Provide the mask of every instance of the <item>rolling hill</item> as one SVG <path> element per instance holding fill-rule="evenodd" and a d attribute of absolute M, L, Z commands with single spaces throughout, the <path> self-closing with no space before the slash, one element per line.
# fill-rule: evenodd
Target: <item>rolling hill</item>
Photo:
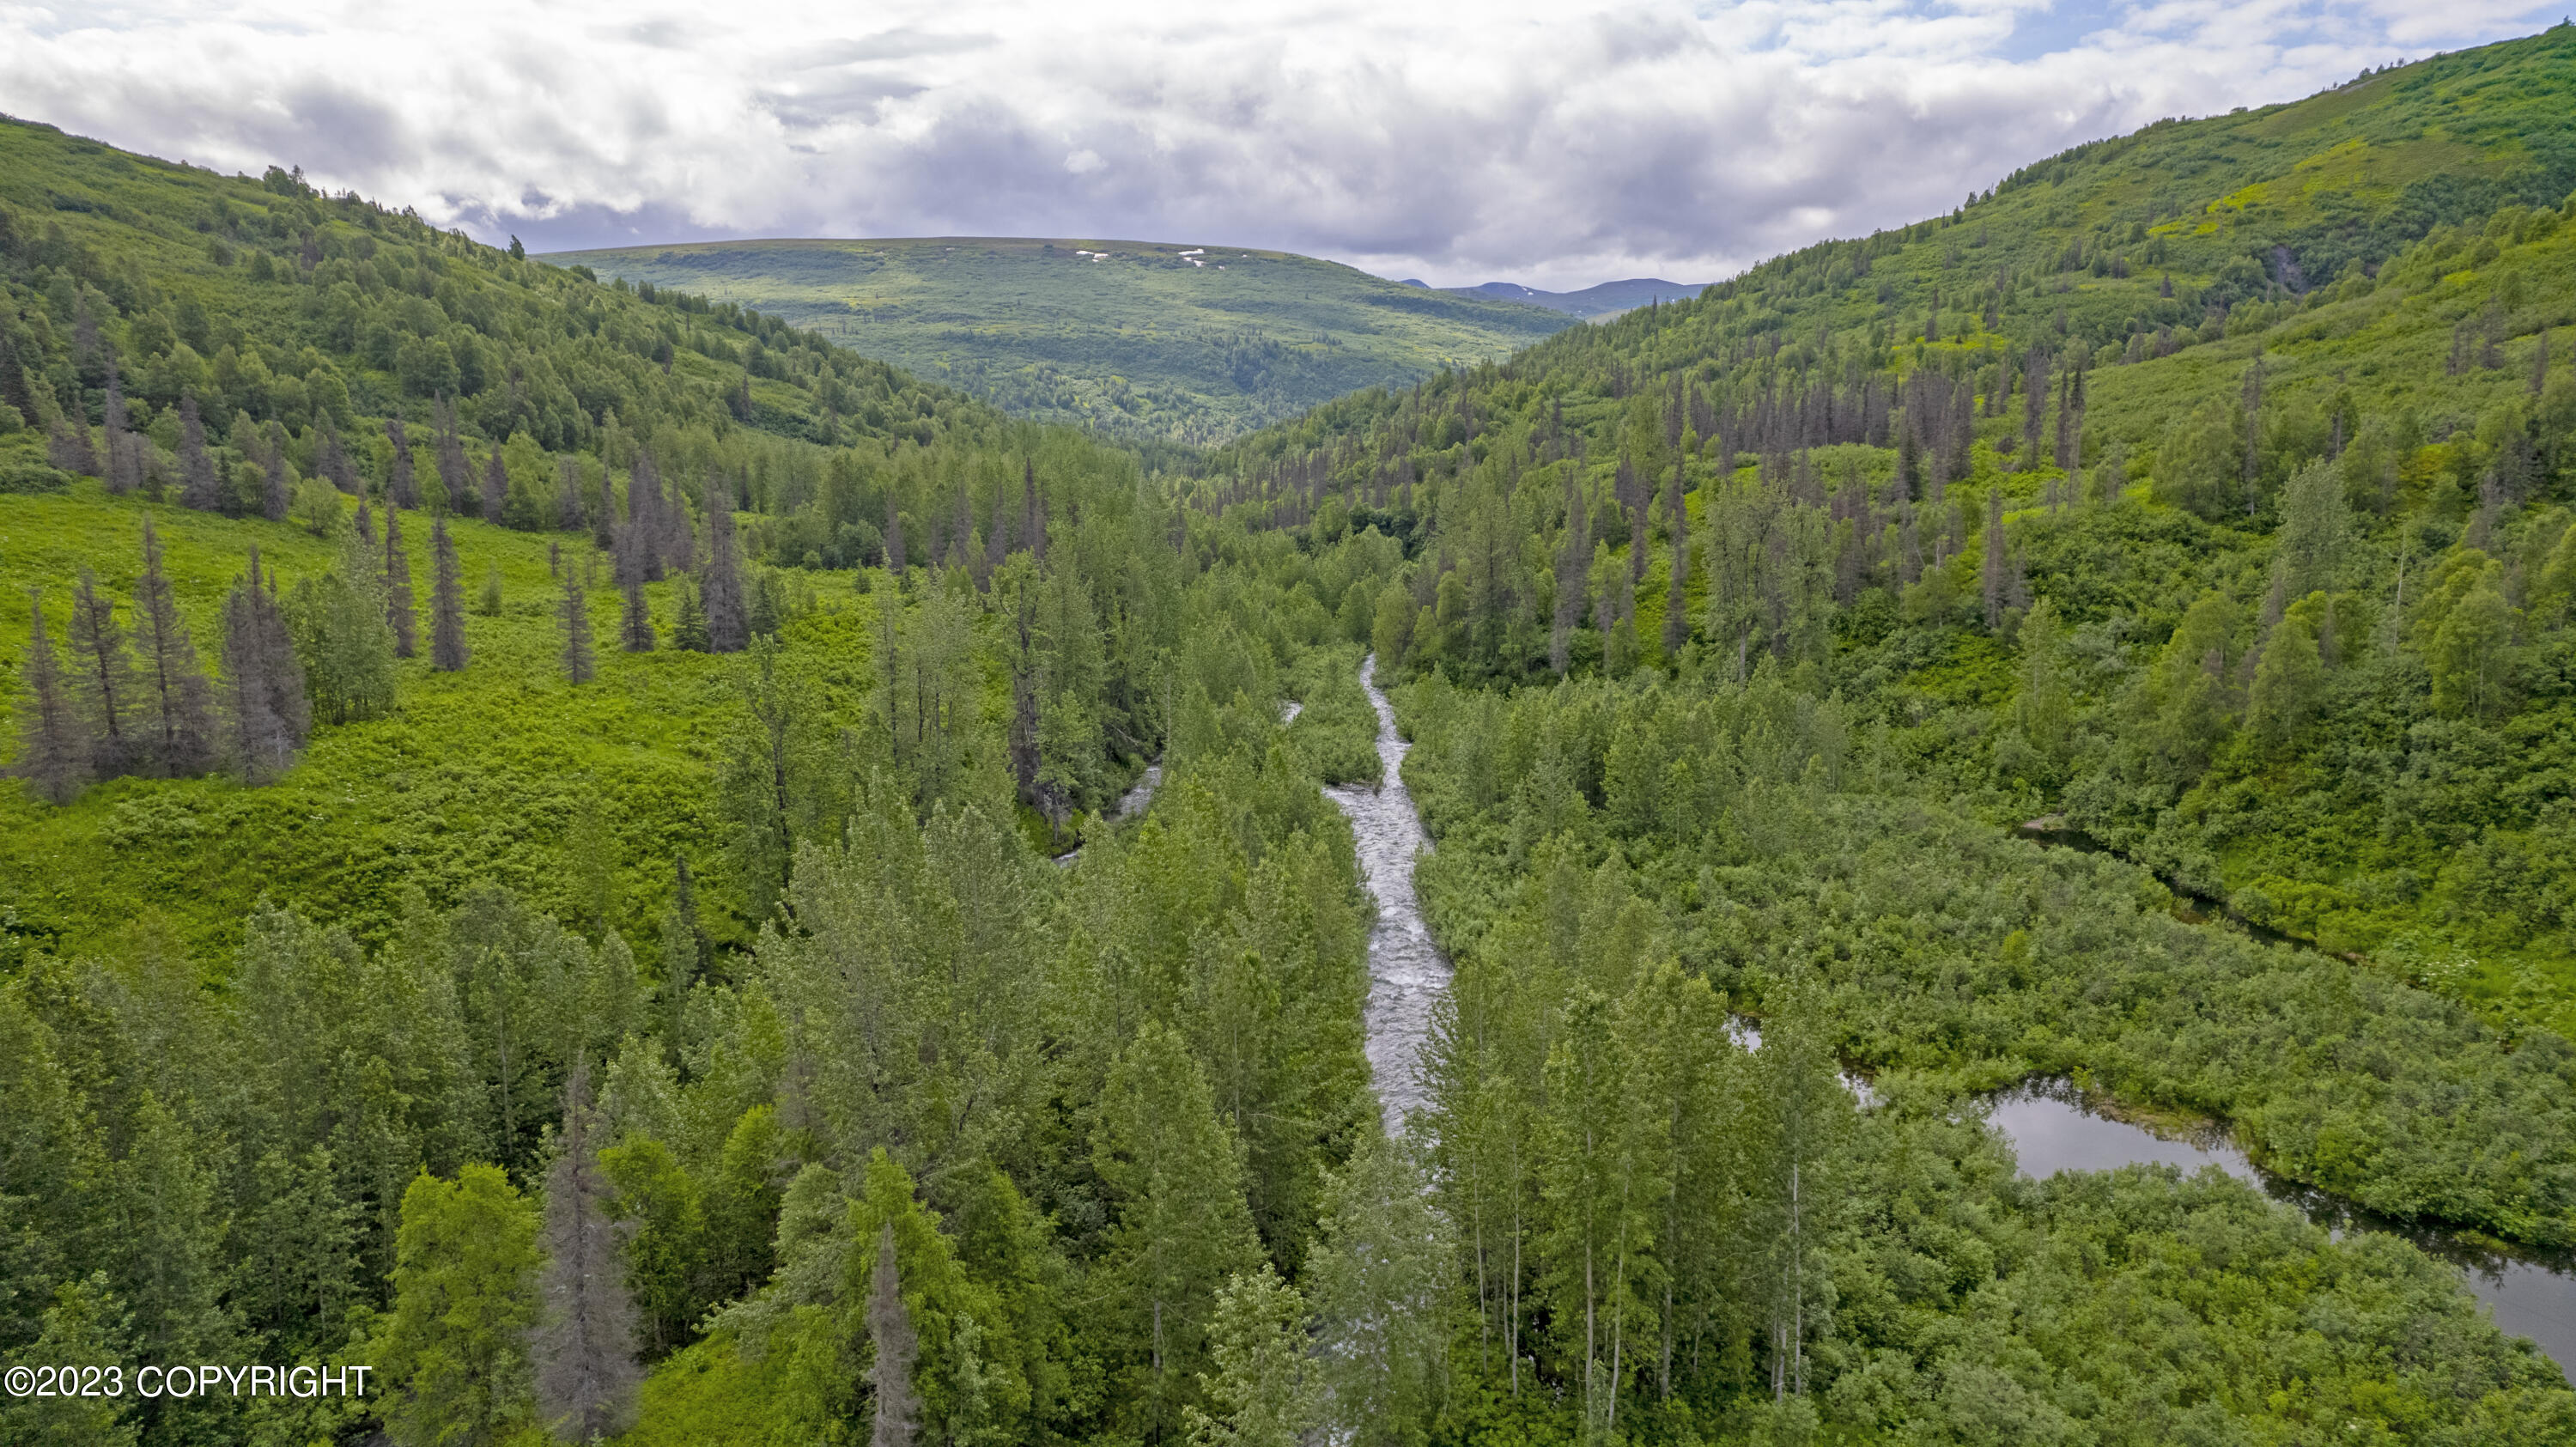
<path fill-rule="evenodd" d="M 1499 367 L 1339 402 L 1211 457 L 1205 505 L 1254 508 L 1306 526 L 1385 526 L 1417 553 L 1412 606 L 1376 612 L 1380 650 L 1452 680 L 1655 670 L 1740 677 L 1765 661 L 1842 701 L 1883 768 L 2000 826 L 2044 819 L 2150 866 L 2173 887 L 2267 928 L 2448 994 L 2504 1021 L 2576 1030 L 2576 930 L 2566 829 L 2576 807 L 2576 527 L 2576 103 L 2576 26 L 2368 75 L 2299 102 L 2153 125 L 2027 165 L 1951 214 L 1774 258 L 1690 301 L 1559 334 Z M 1602 569 L 1568 556 L 1581 528 L 1632 563 Z M 1678 498 L 1690 517 L 1683 595 L 1669 597 Z M 2054 637 L 2032 638 L 2020 620 L 2045 605 Z M 1480 560 L 1550 558 L 1522 575 Z"/>
<path fill-rule="evenodd" d="M 1678 284 L 1654 278 L 1633 278 L 1603 283 L 1573 292 L 1549 292 L 1510 282 L 1487 282 L 1474 287 L 1438 289 L 1447 294 L 1513 302 L 1542 307 L 1587 320 L 1613 316 L 1640 306 L 1693 299 L 1705 289 L 1705 284 Z M 1405 284 L 1431 289 L 1424 283 L 1408 280 Z"/>
<path fill-rule="evenodd" d="M 1205 446 L 1364 387 L 1410 384 L 1442 368 L 1498 359 L 1571 323 L 1566 311 L 1486 298 L 1427 292 L 1330 262 L 1281 252 L 1187 244 L 1084 239 L 932 238 L 925 239 L 736 241 L 555 253 L 545 260 L 754 308 L 931 381 L 948 384 L 1033 420 L 1089 424 L 1120 436 Z"/>

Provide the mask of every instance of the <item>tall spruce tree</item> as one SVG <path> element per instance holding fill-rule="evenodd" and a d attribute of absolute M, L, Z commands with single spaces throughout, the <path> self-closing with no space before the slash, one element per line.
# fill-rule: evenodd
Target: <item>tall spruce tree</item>
<path fill-rule="evenodd" d="M 1983 542 L 1983 558 L 1980 573 L 1981 595 L 1985 625 L 1990 632 L 2001 627 L 2010 578 L 2002 506 L 2002 488 L 1997 484 L 1988 490 Z"/>
<path fill-rule="evenodd" d="M 488 455 L 481 479 L 481 516 L 485 521 L 497 524 L 504 521 L 508 501 L 509 481 L 500 448 L 496 446 Z"/>
<path fill-rule="evenodd" d="M 1245 1201 L 1237 1147 L 1216 1114 L 1207 1080 L 1181 1037 L 1158 1021 L 1147 1020 L 1123 1049 L 1105 1087 L 1094 1145 L 1094 1166 L 1116 1202 L 1117 1216 L 1101 1281 L 1111 1289 L 1132 1341 L 1127 1397 L 1135 1430 L 1148 1437 L 1171 1433 L 1206 1359 L 1206 1334 L 1216 1291 L 1234 1274 L 1254 1269 L 1260 1252 Z"/>
<path fill-rule="evenodd" d="M 96 776 L 112 777 L 133 771 L 139 754 L 131 717 L 137 709 L 125 632 L 116 620 L 111 602 L 98 592 L 93 571 L 84 564 L 78 574 L 69 631 L 72 694 L 80 717 L 91 769 Z"/>
<path fill-rule="evenodd" d="M 577 458 L 568 454 L 558 460 L 558 489 L 555 504 L 555 526 L 561 530 L 577 532 L 585 527 L 581 482 L 581 467 Z"/>
<path fill-rule="evenodd" d="M 735 538 L 731 485 L 723 477 L 710 478 L 706 491 L 708 535 L 708 550 L 701 589 L 710 652 L 726 653 L 741 651 L 748 641 L 749 633 Z"/>
<path fill-rule="evenodd" d="M 596 663 L 595 643 L 587 613 L 586 580 L 570 567 L 565 572 L 559 615 L 565 635 L 561 662 L 568 682 L 577 686 L 593 680 Z"/>
<path fill-rule="evenodd" d="M 293 490 L 290 464 L 282 446 L 274 440 L 263 445 L 261 515 L 270 522 L 284 521 L 287 517 Z"/>
<path fill-rule="evenodd" d="M 1670 568 L 1665 600 L 1662 646 L 1668 664 L 1675 662 L 1688 635 L 1689 619 L 1686 591 L 1691 555 L 1691 542 L 1682 464 L 1677 462 L 1666 483 L 1665 498 L 1670 548 Z"/>
<path fill-rule="evenodd" d="M 623 1234 L 611 1217 L 610 1187 L 597 1160 L 599 1123 L 590 1098 L 587 1061 L 576 1063 L 566 1079 L 562 1127 L 546 1181 L 541 1236 L 544 1264 L 539 1273 L 540 1317 L 531 1342 L 539 1420 L 561 1441 L 584 1444 L 620 1434 L 634 1423 L 640 1371 L 633 1353 L 635 1310 L 627 1289 Z"/>
<path fill-rule="evenodd" d="M 636 528 L 629 524 L 617 528 L 614 553 L 616 574 L 621 588 L 620 645 L 627 652 L 650 652 L 656 647 L 656 635 L 645 593 Z"/>
<path fill-rule="evenodd" d="M 206 444 L 203 424 L 194 391 L 183 392 L 180 404 L 180 443 L 178 459 L 182 482 L 180 499 L 183 506 L 200 511 L 216 511 L 222 502 L 221 490 L 214 459 Z"/>
<path fill-rule="evenodd" d="M 1550 644 L 1550 667 L 1561 676 L 1570 665 L 1572 633 L 1583 617 L 1593 547 L 1588 502 L 1577 480 L 1579 469 L 1567 468 L 1563 507 L 1566 515 L 1563 543 L 1556 561 L 1555 595 Z"/>
<path fill-rule="evenodd" d="M 682 651 L 709 652 L 712 646 L 706 614 L 697 588 L 684 577 L 680 585 L 680 594 L 675 616 L 672 646 Z"/>
<path fill-rule="evenodd" d="M 400 509 L 389 500 L 386 512 L 383 573 L 387 623 L 392 633 L 395 657 L 402 658 L 413 657 L 417 647 L 415 600 L 408 555 L 401 538 Z"/>
<path fill-rule="evenodd" d="M 223 686 L 224 748 L 227 760 L 248 784 L 264 784 L 283 774 L 310 733 L 311 713 L 303 673 L 271 579 L 263 576 L 259 554 L 253 548 L 245 574 L 236 581 L 224 604 Z"/>
<path fill-rule="evenodd" d="M 385 494 L 389 509 L 418 509 L 420 502 L 416 466 L 402 418 L 394 417 L 386 420 L 385 429 L 393 451 L 387 465 Z"/>
<path fill-rule="evenodd" d="M 322 437 L 317 453 L 315 469 L 339 491 L 346 495 L 359 496 L 363 493 L 354 467 L 335 428 L 326 422 L 322 429 Z"/>
<path fill-rule="evenodd" d="M 461 671 L 471 657 L 464 633 L 461 567 L 442 514 L 433 518 L 432 546 L 433 558 L 431 657 L 433 669 L 444 672 Z"/>
<path fill-rule="evenodd" d="M 108 491 L 116 496 L 135 492 L 143 482 L 144 458 L 143 449 L 130 429 L 128 407 L 123 391 L 119 367 L 112 349 L 106 357 L 105 397 L 103 407 L 103 434 L 107 452 L 104 475 Z"/>
<path fill-rule="evenodd" d="M 871 1447 L 910 1447 L 918 1430 L 922 1404 L 911 1380 L 919 1341 L 901 1294 L 894 1222 L 890 1220 L 880 1228 L 865 1319 L 873 1355 L 869 1375 L 872 1392 Z"/>
<path fill-rule="evenodd" d="M 74 700 L 64 685 L 60 663 L 44 619 L 41 592 L 30 588 L 31 634 L 16 707 L 20 736 L 18 755 L 11 771 L 25 781 L 30 794 L 45 802 L 62 806 L 77 798 L 88 776 L 88 761 Z"/>
<path fill-rule="evenodd" d="M 151 518 L 147 514 L 142 529 L 143 570 L 136 584 L 134 605 L 135 641 L 139 657 L 140 727 L 143 737 L 138 770 L 159 778 L 201 775 L 213 764 L 215 731 L 211 688 L 165 572 L 162 547 Z"/>

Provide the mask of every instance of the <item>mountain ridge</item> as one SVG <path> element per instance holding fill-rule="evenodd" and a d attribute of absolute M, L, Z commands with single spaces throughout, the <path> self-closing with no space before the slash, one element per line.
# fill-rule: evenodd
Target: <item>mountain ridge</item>
<path fill-rule="evenodd" d="M 1282 251 L 1201 243 L 1074 237 L 926 237 L 715 241 L 547 253 L 544 260 L 634 282 L 672 286 L 757 309 L 930 381 L 944 382 L 1032 420 L 1085 424 L 1121 437 L 1208 446 L 1367 386 L 1408 385 L 1447 365 L 1493 360 L 1574 322 L 1564 311 L 1481 297 L 1425 292 L 1333 262 Z"/>

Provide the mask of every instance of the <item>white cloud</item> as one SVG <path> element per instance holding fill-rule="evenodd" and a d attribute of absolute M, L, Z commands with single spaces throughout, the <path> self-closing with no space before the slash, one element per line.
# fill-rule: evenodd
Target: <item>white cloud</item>
<path fill-rule="evenodd" d="M 470 0 L 439 6 L 139 1 L 74 9 L 0 5 L 0 109 L 144 151 L 254 172 L 275 161 L 492 238 L 516 232 L 538 248 L 733 235 L 1082 234 L 1285 247 L 1448 284 L 1506 277 L 1558 287 L 1641 273 L 1702 280 L 1821 235 L 1857 233 L 1943 209 L 2022 162 L 2156 118 L 2293 98 L 2385 61 L 2533 30 L 2556 16 L 2505 0 L 1854 0 L 1615 4 L 1525 0 L 1458 8 L 1260 0 L 1217 6 L 882 2 L 859 14 L 824 3 L 658 13 L 577 1 L 539 6 Z"/>

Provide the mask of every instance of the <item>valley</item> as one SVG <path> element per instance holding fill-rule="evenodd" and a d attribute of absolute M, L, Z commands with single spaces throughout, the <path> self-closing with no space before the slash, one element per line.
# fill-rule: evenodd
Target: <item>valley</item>
<path fill-rule="evenodd" d="M 2561 1264 L 2576 1217 L 2576 27 L 2356 76 L 2303 101 L 2151 126 L 2030 162 L 1952 211 L 1799 249 L 1695 293 L 1598 318 L 1414 288 L 1282 253 L 1088 240 L 716 243 L 529 258 L 281 169 L 228 177 L 15 120 L 0 127 L 0 645 L 9 769 L 0 829 L 0 1364 L 240 1360 L 370 1369 L 377 1397 L 0 1399 L 0 1439 L 56 1442 L 1263 1443 L 2576 1442 Z"/>
<path fill-rule="evenodd" d="M 1567 315 L 1538 306 L 1407 287 L 1328 262 L 1277 251 L 1190 243 L 969 237 L 896 240 L 716 242 L 561 253 L 547 260 L 761 310 L 851 349 L 1038 421 L 1091 426 L 1125 439 L 1196 447 L 1222 441 L 1354 390 L 1411 384 L 1438 371 L 1499 358 L 1570 323 Z"/>

